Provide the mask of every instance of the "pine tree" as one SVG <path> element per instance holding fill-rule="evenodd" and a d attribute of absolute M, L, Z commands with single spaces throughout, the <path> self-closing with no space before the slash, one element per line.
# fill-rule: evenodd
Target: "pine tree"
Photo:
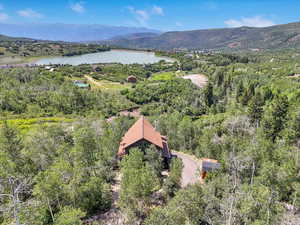
<path fill-rule="evenodd" d="M 250 102 L 248 109 L 248 114 L 252 123 L 259 125 L 260 121 L 262 117 L 263 111 L 263 107 L 264 103 L 261 94 L 258 92 L 252 99 Z"/>
<path fill-rule="evenodd" d="M 286 119 L 288 110 L 288 100 L 286 96 L 278 96 L 273 102 L 270 110 L 265 117 L 263 123 L 263 127 L 266 137 L 270 139 L 274 142 L 276 138 L 283 129 L 285 126 Z"/>

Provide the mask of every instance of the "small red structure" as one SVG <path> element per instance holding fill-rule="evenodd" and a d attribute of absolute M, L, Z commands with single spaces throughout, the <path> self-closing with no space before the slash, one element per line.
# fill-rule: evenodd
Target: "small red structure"
<path fill-rule="evenodd" d="M 121 157 L 124 155 L 129 153 L 129 149 L 133 147 L 139 146 L 140 144 L 147 143 L 153 144 L 158 150 L 162 151 L 162 155 L 164 159 L 169 160 L 171 157 L 171 153 L 168 147 L 167 140 L 167 138 L 159 133 L 154 128 L 144 116 L 142 116 L 128 131 L 124 136 L 120 144 L 118 152 L 118 156 Z"/>
<path fill-rule="evenodd" d="M 127 77 L 127 82 L 132 83 L 136 83 L 137 82 L 137 78 L 134 76 L 131 76 Z"/>

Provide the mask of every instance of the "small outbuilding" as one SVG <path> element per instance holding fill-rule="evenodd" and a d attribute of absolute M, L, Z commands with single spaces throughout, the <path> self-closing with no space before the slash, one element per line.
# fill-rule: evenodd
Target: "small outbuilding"
<path fill-rule="evenodd" d="M 128 76 L 127 78 L 127 82 L 132 83 L 136 83 L 137 82 L 137 78 L 134 76 Z"/>
<path fill-rule="evenodd" d="M 205 158 L 202 158 L 201 161 L 201 167 L 200 169 L 201 173 L 201 177 L 202 181 L 206 177 L 207 173 L 208 172 L 216 170 L 220 168 L 220 164 L 217 160 Z"/>

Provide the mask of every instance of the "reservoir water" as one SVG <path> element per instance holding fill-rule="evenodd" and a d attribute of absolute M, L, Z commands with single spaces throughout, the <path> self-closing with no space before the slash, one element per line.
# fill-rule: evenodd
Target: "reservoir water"
<path fill-rule="evenodd" d="M 55 57 L 40 59 L 34 63 L 38 65 L 61 64 L 68 64 L 76 66 L 77 65 L 84 64 L 107 63 L 114 63 L 131 64 L 135 63 L 142 64 L 149 64 L 159 62 L 160 60 L 164 60 L 168 62 L 173 62 L 173 60 L 165 57 L 161 57 L 157 56 L 152 52 L 133 51 L 127 50 L 113 50 L 109 51 L 96 53 L 86 54 L 78 56 L 66 57 Z"/>

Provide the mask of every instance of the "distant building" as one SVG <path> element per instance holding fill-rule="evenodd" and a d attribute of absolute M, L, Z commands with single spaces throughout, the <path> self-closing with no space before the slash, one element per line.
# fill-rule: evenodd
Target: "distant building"
<path fill-rule="evenodd" d="M 216 170 L 220 168 L 220 164 L 217 160 L 205 158 L 202 158 L 201 161 L 201 167 L 200 169 L 201 173 L 201 177 L 202 181 L 206 177 L 207 173 L 208 172 Z"/>
<path fill-rule="evenodd" d="M 131 76 L 127 77 L 127 82 L 132 83 L 136 83 L 137 82 L 137 78 L 134 76 Z"/>
<path fill-rule="evenodd" d="M 168 147 L 167 140 L 167 138 L 159 133 L 154 128 L 143 115 L 128 131 L 124 136 L 120 144 L 118 152 L 118 156 L 121 157 L 124 155 L 128 154 L 130 150 L 130 148 L 135 147 L 142 146 L 145 144 L 152 144 L 156 147 L 158 151 L 161 151 L 162 155 L 162 156 L 165 160 L 165 162 L 169 162 L 171 158 L 171 153 Z"/>

